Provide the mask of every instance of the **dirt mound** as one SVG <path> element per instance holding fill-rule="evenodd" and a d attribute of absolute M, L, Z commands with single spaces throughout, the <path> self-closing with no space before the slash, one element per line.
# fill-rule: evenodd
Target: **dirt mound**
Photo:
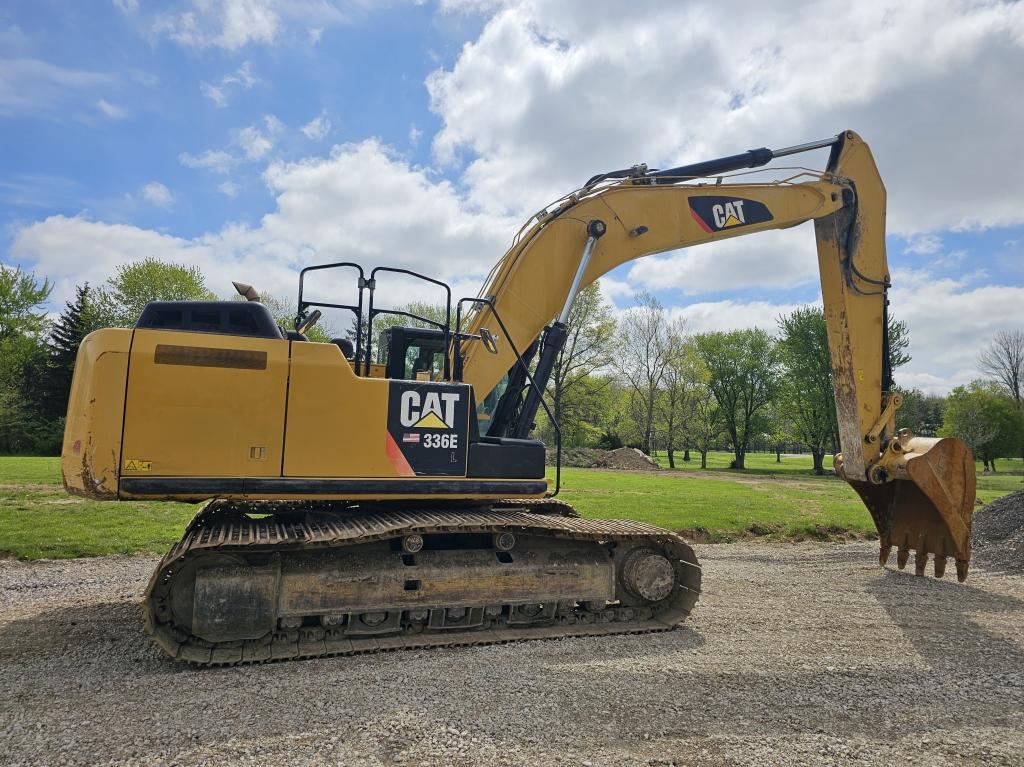
<path fill-rule="evenodd" d="M 973 559 L 978 565 L 987 569 L 1018 573 L 1024 573 L 1024 489 L 1000 498 L 977 511 L 974 516 L 972 526 L 973 548 Z"/>
<path fill-rule="evenodd" d="M 562 450 L 562 465 L 568 467 L 613 469 L 639 471 L 654 471 L 659 470 L 657 463 L 641 451 L 633 448 L 624 447 L 610 451 L 590 448 L 567 448 Z M 554 465 L 556 458 L 556 451 L 552 449 L 547 449 L 547 465 Z"/>

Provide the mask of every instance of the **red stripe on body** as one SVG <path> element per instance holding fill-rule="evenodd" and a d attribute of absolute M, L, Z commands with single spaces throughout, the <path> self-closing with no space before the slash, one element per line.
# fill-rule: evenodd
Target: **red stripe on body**
<path fill-rule="evenodd" d="M 397 475 L 403 477 L 412 477 L 416 475 L 397 443 L 389 432 L 385 432 L 386 440 L 386 454 Z"/>
<path fill-rule="evenodd" d="M 710 228 L 706 222 L 700 217 L 692 207 L 689 208 L 691 214 L 694 219 L 703 230 L 708 233 L 713 233 L 714 230 Z"/>

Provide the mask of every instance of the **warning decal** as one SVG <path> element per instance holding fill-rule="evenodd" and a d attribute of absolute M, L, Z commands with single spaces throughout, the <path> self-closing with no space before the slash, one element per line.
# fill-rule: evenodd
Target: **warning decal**
<path fill-rule="evenodd" d="M 151 471 L 152 466 L 152 462 L 147 460 L 133 459 L 127 459 L 124 464 L 124 471 L 128 471 L 147 472 Z"/>
<path fill-rule="evenodd" d="M 416 381 L 391 381 L 389 388 L 387 448 L 389 458 L 399 476 L 465 476 L 468 430 L 469 387 L 461 384 L 445 384 Z"/>

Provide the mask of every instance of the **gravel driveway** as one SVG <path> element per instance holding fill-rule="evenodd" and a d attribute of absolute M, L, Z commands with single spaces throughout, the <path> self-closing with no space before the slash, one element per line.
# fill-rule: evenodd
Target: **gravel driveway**
<path fill-rule="evenodd" d="M 966 585 L 872 567 L 876 544 L 819 545 L 704 545 L 696 549 L 705 566 L 705 593 L 685 628 L 660 635 L 563 640 L 478 648 L 408 652 L 198 671 L 164 660 L 143 633 L 138 599 L 156 559 L 135 557 L 35 563 L 0 562 L 0 764 L 520 765 L 925 764 L 929 765 L 1024 764 L 1024 576 L 974 571 Z"/>

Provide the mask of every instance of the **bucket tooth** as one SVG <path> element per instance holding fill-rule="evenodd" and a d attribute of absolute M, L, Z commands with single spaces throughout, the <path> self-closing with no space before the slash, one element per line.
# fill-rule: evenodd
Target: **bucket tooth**
<path fill-rule="evenodd" d="M 897 554 L 897 565 L 900 570 L 904 569 L 909 559 L 909 548 L 905 545 L 901 545 Z"/>
<path fill-rule="evenodd" d="M 946 565 L 946 556 L 941 554 L 936 554 L 933 563 L 935 577 L 940 578 L 944 576 Z"/>
<path fill-rule="evenodd" d="M 924 576 L 928 558 L 927 550 L 922 548 L 916 551 L 915 558 L 915 575 L 920 576 Z"/>
<path fill-rule="evenodd" d="M 887 540 L 883 538 L 880 546 L 879 561 L 880 566 L 884 567 L 887 563 L 891 554 L 892 546 Z"/>
<path fill-rule="evenodd" d="M 956 565 L 957 577 L 959 582 L 962 582 L 966 580 L 968 572 L 969 561 L 964 559 L 956 559 Z"/>

